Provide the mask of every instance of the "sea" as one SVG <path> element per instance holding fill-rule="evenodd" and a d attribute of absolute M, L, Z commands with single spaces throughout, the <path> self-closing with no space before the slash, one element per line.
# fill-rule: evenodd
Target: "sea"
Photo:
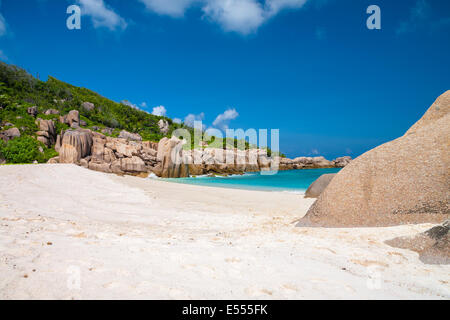
<path fill-rule="evenodd" d="M 342 169 L 336 168 L 331 168 L 327 169 L 307 169 L 280 171 L 273 174 L 263 174 L 259 172 L 251 173 L 246 173 L 242 175 L 218 176 L 199 176 L 186 178 L 170 179 L 163 180 L 179 183 L 205 186 L 229 188 L 250 190 L 273 191 L 281 191 L 297 193 L 303 194 L 313 182 L 323 174 L 337 173 Z"/>

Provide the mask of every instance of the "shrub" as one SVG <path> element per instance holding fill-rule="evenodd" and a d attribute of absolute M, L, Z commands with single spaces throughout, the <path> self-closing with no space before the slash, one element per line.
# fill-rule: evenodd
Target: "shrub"
<path fill-rule="evenodd" d="M 1 164 L 4 159 L 5 161 L 5 158 L 3 154 L 3 151 L 6 145 L 6 144 L 1 138 L 0 141 L 0 162 Z"/>
<path fill-rule="evenodd" d="M 8 163 L 16 163 L 14 164 L 23 163 L 31 163 L 35 160 L 37 160 L 40 155 L 39 148 L 40 145 L 38 141 L 33 138 L 29 136 L 24 136 L 9 141 L 6 145 L 0 146 L 1 150 L 0 151 Z"/>

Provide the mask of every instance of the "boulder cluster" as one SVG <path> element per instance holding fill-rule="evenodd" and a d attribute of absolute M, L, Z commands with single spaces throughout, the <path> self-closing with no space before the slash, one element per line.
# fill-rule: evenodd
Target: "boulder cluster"
<path fill-rule="evenodd" d="M 136 174 L 152 172 L 157 164 L 157 153 L 154 143 L 130 139 L 137 138 L 135 135 L 127 133 L 129 139 L 108 137 L 100 133 L 85 129 L 71 129 L 61 133 L 60 144 L 54 147 L 59 150 L 59 157 L 50 160 L 51 163 L 74 163 L 89 169 L 106 173 L 127 174 Z"/>
<path fill-rule="evenodd" d="M 300 157 L 293 159 L 284 158 L 280 159 L 280 170 L 304 169 L 325 168 L 342 168 L 348 165 L 352 160 L 352 158 L 348 156 L 344 157 L 341 157 L 334 160 L 328 160 L 323 157 Z"/>
<path fill-rule="evenodd" d="M 140 135 L 122 131 L 117 139 L 103 134 L 86 129 L 77 128 L 68 130 L 57 136 L 55 148 L 59 153 L 59 157 L 51 159 L 49 163 L 74 163 L 93 170 L 109 173 L 138 175 L 148 173 L 153 173 L 159 177 L 170 178 L 180 178 L 194 175 L 217 174 L 225 175 L 270 170 L 282 170 L 306 168 L 326 168 L 335 167 L 336 160 L 329 161 L 321 157 L 315 158 L 298 158 L 292 161 L 293 165 L 285 165 L 287 159 L 277 157 L 269 158 L 266 150 L 259 149 L 241 150 L 235 149 L 227 150 L 216 148 L 199 148 L 192 150 L 186 150 L 184 142 L 176 137 L 164 138 L 158 143 L 143 141 Z"/>
<path fill-rule="evenodd" d="M 51 120 L 44 120 L 39 118 L 35 121 L 39 128 L 39 131 L 35 134 L 37 134 L 37 140 L 43 143 L 48 147 L 52 146 L 56 141 L 57 136 L 54 122 Z"/>
<path fill-rule="evenodd" d="M 193 175 L 216 174 L 241 174 L 245 172 L 251 172 L 275 169 L 276 161 L 268 157 L 266 150 L 256 149 L 245 150 L 233 149 L 226 150 L 217 148 L 199 148 L 201 149 L 188 150 L 183 152 L 184 160 L 186 164 L 188 164 L 190 174 Z"/>

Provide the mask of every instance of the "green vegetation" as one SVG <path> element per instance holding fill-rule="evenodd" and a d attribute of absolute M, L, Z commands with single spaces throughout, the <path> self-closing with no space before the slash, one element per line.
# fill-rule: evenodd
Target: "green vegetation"
<path fill-rule="evenodd" d="M 38 141 L 30 136 L 23 136 L 18 138 L 11 140 L 6 143 L 2 140 L 0 140 L 0 157 L 6 160 L 7 163 L 12 163 L 16 164 L 25 163 L 31 163 L 36 160 L 40 163 L 45 163 L 51 158 L 57 156 L 57 152 L 53 149 L 49 149 L 42 143 Z"/>

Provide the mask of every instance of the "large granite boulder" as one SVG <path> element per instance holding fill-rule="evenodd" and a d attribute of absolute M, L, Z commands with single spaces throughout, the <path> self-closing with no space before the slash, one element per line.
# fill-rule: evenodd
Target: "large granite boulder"
<path fill-rule="evenodd" d="M 336 175 L 337 174 L 323 174 L 316 180 L 315 180 L 307 190 L 305 194 L 305 198 L 318 198 Z"/>
<path fill-rule="evenodd" d="M 426 264 L 450 264 L 450 220 L 447 221 L 424 232 L 412 237 L 399 237 L 385 242 L 391 246 L 414 251 L 419 253 L 419 259 Z"/>
<path fill-rule="evenodd" d="M 244 150 L 235 149 L 234 151 L 235 157 L 235 170 L 238 172 L 244 173 L 246 169 L 246 159 L 247 159 L 246 155 L 246 151 Z"/>
<path fill-rule="evenodd" d="M 20 130 L 19 129 L 14 127 L 15 128 L 11 128 L 2 132 L 0 132 L 0 139 L 4 140 L 6 142 L 15 138 L 17 138 L 21 136 Z"/>
<path fill-rule="evenodd" d="M 144 162 L 140 157 L 134 156 L 130 158 L 125 158 L 121 159 L 121 170 L 128 173 L 134 173 L 147 172 L 148 170 Z"/>
<path fill-rule="evenodd" d="M 59 111 L 55 109 L 49 109 L 45 111 L 45 115 L 55 115 L 59 114 Z"/>
<path fill-rule="evenodd" d="M 293 160 L 294 168 L 296 169 L 309 168 L 307 169 L 318 168 L 330 168 L 334 167 L 334 163 L 330 161 L 321 156 L 319 157 L 298 157 L 294 159 Z"/>
<path fill-rule="evenodd" d="M 167 120 L 161 119 L 160 121 L 159 119 L 158 125 L 160 132 L 164 135 L 166 135 L 169 131 L 169 124 Z"/>
<path fill-rule="evenodd" d="M 123 157 L 130 157 L 139 155 L 142 149 L 142 144 L 138 142 L 132 141 L 128 141 L 124 139 L 120 138 L 115 138 L 107 137 L 106 140 L 106 147 L 107 147 Z"/>
<path fill-rule="evenodd" d="M 290 170 L 295 169 L 294 164 L 294 160 L 287 158 L 281 158 L 280 161 L 280 170 Z"/>
<path fill-rule="evenodd" d="M 60 163 L 79 163 L 81 159 L 86 157 L 90 155 L 93 142 L 92 132 L 88 130 L 81 130 L 69 130 L 65 132 L 63 137 L 61 141 L 61 146 L 59 152 L 59 159 Z"/>
<path fill-rule="evenodd" d="M 205 149 L 199 148 L 191 150 L 184 150 L 182 155 L 184 163 L 189 165 L 189 174 L 194 176 L 208 174 L 219 174 L 223 175 L 232 174 L 242 174 L 246 171 L 247 165 L 247 151 L 243 150 L 234 149 L 206 148 Z M 255 166 L 259 171 L 257 152 L 255 152 L 254 162 L 255 160 Z"/>
<path fill-rule="evenodd" d="M 71 110 L 68 114 L 64 116 L 60 116 L 60 122 L 63 123 L 67 124 L 71 127 L 79 127 L 80 120 L 79 111 L 77 110 Z"/>
<path fill-rule="evenodd" d="M 157 167 L 154 170 L 155 174 L 161 177 L 166 178 L 172 178 L 189 177 L 189 165 L 183 158 L 182 148 L 183 146 L 183 141 L 175 137 L 170 138 L 172 139 L 166 138 L 161 139 L 158 145 L 157 159 L 159 163 Z"/>
<path fill-rule="evenodd" d="M 125 130 L 122 130 L 119 135 L 119 138 L 134 141 L 142 141 L 142 137 L 139 134 L 135 133 L 131 133 Z"/>
<path fill-rule="evenodd" d="M 106 162 L 98 163 L 93 161 L 89 161 L 91 162 L 88 162 L 88 168 L 91 170 L 107 173 L 112 173 L 111 164 L 109 163 L 104 163 Z"/>
<path fill-rule="evenodd" d="M 258 149 L 250 149 L 246 151 L 246 167 L 245 171 L 248 172 L 256 172 L 260 170 L 258 162 Z"/>
<path fill-rule="evenodd" d="M 83 102 L 81 106 L 83 106 L 81 107 L 87 111 L 91 111 L 95 109 L 95 105 L 93 103 L 87 102 Z"/>
<path fill-rule="evenodd" d="M 449 152 L 450 130 L 450 90 L 437 99 L 422 118 L 413 126 L 402 137 L 373 149 L 354 160 L 339 173 L 334 178 L 304 218 L 300 221 L 299 226 L 351 227 L 356 226 L 386 226 L 409 223 L 438 222 L 449 218 L 450 212 L 449 208 L 450 200 L 450 159 Z"/>
<path fill-rule="evenodd" d="M 202 159 L 203 155 L 203 150 L 199 149 L 195 149 L 191 150 L 183 150 L 183 158 L 185 159 L 185 163 L 187 163 L 189 168 L 189 174 L 195 176 L 202 175 L 206 173 L 206 169 Z"/>
<path fill-rule="evenodd" d="M 60 134 L 57 134 L 55 144 L 55 151 L 59 153 L 61 147 L 62 139 L 62 138 L 64 134 L 64 130 L 61 130 Z"/>
<path fill-rule="evenodd" d="M 50 159 L 49 159 L 47 163 L 50 164 L 58 164 L 59 162 L 59 157 L 54 157 Z"/>
<path fill-rule="evenodd" d="M 98 134 L 94 136 L 93 137 L 93 142 L 91 150 L 91 161 L 94 162 L 99 163 L 103 163 L 104 161 L 105 155 L 105 151 L 106 139 L 103 135 L 103 137 Z M 107 148 L 110 150 L 112 149 Z"/>
<path fill-rule="evenodd" d="M 53 145 L 55 143 L 56 139 L 56 131 L 54 122 L 51 120 L 47 120 L 37 119 L 37 121 L 36 121 L 39 126 L 39 131 L 35 134 L 37 134 L 37 140 L 43 143 L 49 147 Z"/>

